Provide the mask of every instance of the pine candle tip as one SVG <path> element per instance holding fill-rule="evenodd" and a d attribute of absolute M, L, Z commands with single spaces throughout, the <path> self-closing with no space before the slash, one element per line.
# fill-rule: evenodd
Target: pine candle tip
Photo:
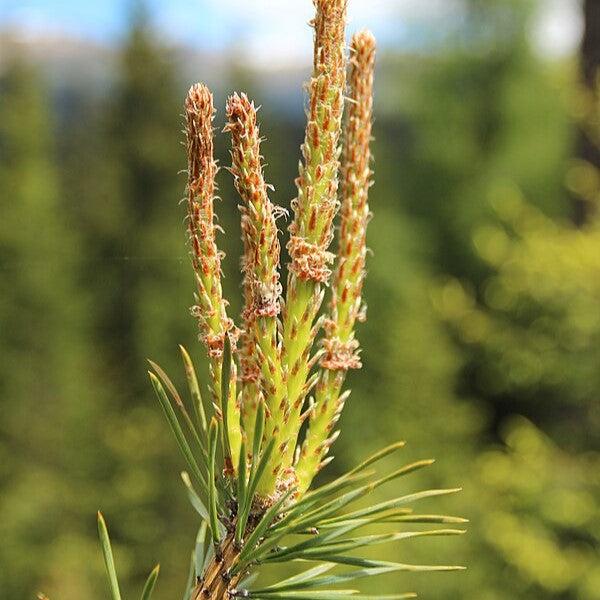
<path fill-rule="evenodd" d="M 356 32 L 352 37 L 351 47 L 356 48 L 361 48 L 373 50 L 376 46 L 376 39 L 373 33 L 367 29 Z"/>
<path fill-rule="evenodd" d="M 212 150 L 212 121 L 215 111 L 213 100 L 213 96 L 208 87 L 200 82 L 191 86 L 185 99 L 186 134 L 188 145 L 188 167 L 190 171 L 189 175 L 191 184 L 201 176 L 212 188 L 215 171 L 213 163 Z M 201 190 L 193 189 L 194 193 Z"/>
<path fill-rule="evenodd" d="M 231 120 L 242 116 L 249 111 L 256 111 L 254 103 L 250 101 L 247 95 L 243 92 L 239 93 L 235 92 L 227 99 L 226 112 L 228 119 Z"/>
<path fill-rule="evenodd" d="M 202 83 L 196 83 L 191 86 L 186 97 L 186 109 L 191 109 L 198 111 L 209 106 L 212 110 L 213 100 L 212 94 L 207 86 Z"/>
<path fill-rule="evenodd" d="M 191 180 L 195 180 L 202 175 L 212 186 L 214 175 L 212 148 L 212 121 L 215 111 L 212 93 L 203 83 L 198 83 L 191 86 L 185 99 L 186 132 L 188 144 L 188 167 L 190 171 L 189 175 Z"/>

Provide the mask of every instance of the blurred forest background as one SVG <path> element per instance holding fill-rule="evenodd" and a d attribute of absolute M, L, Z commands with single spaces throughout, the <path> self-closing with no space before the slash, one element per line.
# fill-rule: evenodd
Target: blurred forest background
<path fill-rule="evenodd" d="M 405 542 L 385 550 L 391 560 L 468 564 L 467 573 L 392 576 L 375 591 L 415 590 L 424 598 L 475 600 L 600 600 L 600 326 L 600 105 L 595 72 L 600 63 L 600 2 L 582 2 L 585 29 L 580 54 L 557 59 L 540 55 L 531 48 L 531 27 L 537 7 L 535 0 L 464 0 L 454 26 L 443 39 L 420 51 L 380 52 L 377 75 L 374 210 L 370 231 L 369 319 L 360 329 L 364 368 L 351 376 L 352 397 L 347 406 L 329 477 L 355 463 L 373 449 L 399 438 L 408 440 L 405 458 L 437 457 L 436 465 L 401 485 L 463 486 L 465 491 L 450 500 L 430 502 L 426 510 L 469 517 L 469 534 L 461 539 Z M 145 359 L 152 356 L 181 384 L 177 344 L 184 343 L 199 363 L 203 361 L 189 309 L 194 284 L 185 249 L 183 196 L 182 99 L 188 86 L 200 78 L 216 89 L 219 108 L 229 91 L 244 89 L 260 104 L 268 180 L 275 185 L 274 201 L 290 205 L 304 121 L 299 83 L 308 76 L 310 56 L 302 73 L 273 73 L 250 68 L 243 55 L 203 56 L 165 42 L 150 12 L 137 5 L 119 47 L 108 49 L 70 64 L 62 51 L 52 55 L 4 31 L 0 53 L 0 597 L 17 600 L 43 590 L 54 600 L 98 599 L 108 597 L 95 528 L 95 510 L 102 509 L 108 522 L 126 595 L 138 594 L 144 575 L 157 562 L 161 563 L 157 600 L 180 597 L 197 524 L 178 477 L 183 466 L 148 385 Z M 222 170 L 220 211 L 228 297 L 238 311 L 240 250 L 237 200 L 227 173 Z M 217 139 L 221 164 L 228 165 L 226 136 Z"/>

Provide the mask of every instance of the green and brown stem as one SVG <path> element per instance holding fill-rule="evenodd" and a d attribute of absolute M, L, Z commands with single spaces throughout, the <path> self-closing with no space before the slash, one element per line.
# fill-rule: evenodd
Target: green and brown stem
<path fill-rule="evenodd" d="M 267 439 L 278 436 L 286 407 L 286 387 L 281 364 L 278 317 L 280 312 L 281 285 L 279 279 L 280 248 L 275 215 L 282 210 L 274 206 L 268 198 L 268 188 L 264 179 L 260 150 L 260 136 L 255 107 L 245 94 L 235 94 L 228 99 L 227 108 L 228 123 L 224 129 L 231 133 L 232 147 L 232 171 L 235 185 L 244 203 L 240 206 L 242 217 L 242 235 L 244 246 L 243 266 L 245 301 L 243 316 L 245 330 L 242 350 L 246 365 L 246 373 L 251 393 L 257 393 L 257 382 L 265 401 L 267 416 L 265 432 Z M 266 495 L 272 492 L 282 464 L 275 464 L 261 479 L 259 493 Z M 254 418 L 256 411 L 256 399 L 246 396 L 251 405 L 245 410 L 248 420 Z"/>
<path fill-rule="evenodd" d="M 367 225 L 370 217 L 368 201 L 368 193 L 371 183 L 370 155 L 375 39 L 369 31 L 354 34 L 351 44 L 351 55 L 349 79 L 350 99 L 345 129 L 342 169 L 342 197 L 341 218 L 336 265 L 331 291 L 330 314 L 325 326 L 326 334 L 323 344 L 325 351 L 320 363 L 321 368 L 315 390 L 315 404 L 312 408 L 309 427 L 297 467 L 297 474 L 302 492 L 307 489 L 313 478 L 323 465 L 323 460 L 336 436 L 333 430 L 343 408 L 347 394 L 341 394 L 347 369 L 360 368 L 361 364 L 354 330 L 356 322 L 363 319 L 362 290 L 365 274 Z"/>
<path fill-rule="evenodd" d="M 232 593 L 236 588 L 244 573 L 238 574 L 230 577 L 229 573 L 239 554 L 239 550 L 236 548 L 233 534 L 228 534 L 216 549 L 214 557 L 206 567 L 202 580 L 198 581 L 190 597 L 193 600 L 227 600 L 233 597 Z"/>
<path fill-rule="evenodd" d="M 187 202 L 188 231 L 191 259 L 197 285 L 196 302 L 191 313 L 197 318 L 202 342 L 206 346 L 210 362 L 211 390 L 218 417 L 222 419 L 222 374 L 225 337 L 233 327 L 233 322 L 228 318 L 221 283 L 221 261 L 223 254 L 218 250 L 216 242 L 216 226 L 214 222 L 215 177 L 218 169 L 214 157 L 212 124 L 215 112 L 212 94 L 204 84 L 196 84 L 190 88 L 185 103 L 186 133 L 186 143 L 188 163 Z M 228 457 L 227 440 L 222 439 L 224 455 Z"/>
<path fill-rule="evenodd" d="M 344 44 L 346 17 L 346 0 L 315 0 L 316 16 L 313 23 L 315 31 L 314 73 L 309 85 L 309 108 L 305 139 L 302 149 L 303 158 L 297 180 L 298 196 L 293 202 L 294 220 L 290 227 L 290 238 L 288 249 L 291 258 L 283 324 L 283 363 L 287 373 L 287 395 L 288 409 L 280 438 L 285 462 L 291 462 L 301 421 L 301 410 L 312 383 L 308 378 L 311 365 L 311 350 L 316 335 L 315 322 L 323 297 L 323 285 L 328 283 L 333 256 L 328 250 L 332 237 L 332 223 L 338 208 L 337 194 L 339 161 L 339 141 L 345 89 L 346 63 Z"/>

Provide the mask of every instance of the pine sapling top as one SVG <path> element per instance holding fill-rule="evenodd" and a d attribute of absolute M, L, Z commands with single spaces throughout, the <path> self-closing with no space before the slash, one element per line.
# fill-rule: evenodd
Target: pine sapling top
<path fill-rule="evenodd" d="M 369 596 L 339 586 L 363 577 L 398 571 L 456 570 L 462 567 L 418 565 L 363 558 L 354 550 L 424 536 L 461 534 L 464 530 L 448 527 L 420 530 L 404 529 L 411 523 L 454 525 L 466 522 L 458 517 L 414 513 L 412 506 L 420 499 L 454 493 L 458 489 L 392 492 L 387 500 L 357 508 L 354 504 L 384 484 L 391 488 L 403 477 L 434 462 L 424 459 L 380 474 L 381 460 L 401 450 L 405 442 L 397 442 L 372 455 L 345 475 L 314 488 L 314 477 L 334 458 L 328 452 L 340 432 L 336 427 L 349 392 L 343 388 L 347 370 L 362 367 L 356 326 L 367 317 L 362 293 L 366 274 L 367 228 L 370 219 L 369 194 L 373 179 L 370 150 L 376 41 L 370 31 L 357 32 L 345 48 L 346 0 L 315 0 L 313 73 L 308 86 L 307 121 L 287 246 L 288 274 L 284 290 L 280 272 L 279 218 L 287 213 L 271 199 L 273 191 L 264 178 L 260 131 L 255 104 L 243 93 L 234 93 L 227 101 L 224 131 L 231 139 L 231 172 L 240 200 L 242 241 L 243 309 L 236 326 L 228 311 L 221 284 L 223 254 L 218 247 L 219 228 L 214 214 L 217 168 L 213 153 L 214 98 L 205 84 L 192 85 L 185 100 L 188 177 L 186 190 L 189 249 L 197 289 L 192 310 L 209 363 L 206 398 L 188 350 L 180 348 L 189 392 L 185 400 L 160 366 L 152 363 L 151 382 L 188 467 L 181 479 L 200 520 L 184 600 L 262 599 L 407 598 L 411 593 Z M 299 574 L 266 586 L 254 582 L 258 570 L 289 561 L 301 561 Z M 99 529 L 113 600 L 121 598 L 105 522 L 99 514 Z M 142 593 L 142 600 L 150 599 L 159 573 L 153 570 Z M 386 532 L 366 535 L 360 530 L 374 524 L 388 524 Z M 339 211 L 339 228 L 334 245 L 334 222 Z"/>

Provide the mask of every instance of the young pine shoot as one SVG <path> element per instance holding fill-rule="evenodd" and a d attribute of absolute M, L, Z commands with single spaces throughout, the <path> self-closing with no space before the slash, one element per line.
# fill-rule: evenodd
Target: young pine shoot
<path fill-rule="evenodd" d="M 334 458 L 327 454 L 340 432 L 336 427 L 349 392 L 343 389 L 347 370 L 362 367 L 355 326 L 366 318 L 362 295 L 367 254 L 366 233 L 370 218 L 369 191 L 372 183 L 371 144 L 375 39 L 368 30 L 354 34 L 348 51 L 345 44 L 346 0 L 314 0 L 314 59 L 309 91 L 306 128 L 287 247 L 289 259 L 285 291 L 281 282 L 278 218 L 287 212 L 269 199 L 271 188 L 264 178 L 257 108 L 244 93 L 234 94 L 227 100 L 225 132 L 231 140 L 231 171 L 240 200 L 243 247 L 243 308 L 238 327 L 228 313 L 221 282 L 223 254 L 217 246 L 218 227 L 214 210 L 217 168 L 213 153 L 214 98 L 205 84 L 192 85 L 185 100 L 187 162 L 187 230 L 196 290 L 193 312 L 210 363 L 206 395 L 187 350 L 180 348 L 189 391 L 185 400 L 162 369 L 151 362 L 150 380 L 187 465 L 182 477 L 188 497 L 200 520 L 184 600 L 227 600 L 235 598 L 317 600 L 414 597 L 411 593 L 369 596 L 356 591 L 354 580 L 395 571 L 448 571 L 462 567 L 417 565 L 362 558 L 359 549 L 427 536 L 459 535 L 464 518 L 414 513 L 413 505 L 422 499 L 454 493 L 458 489 L 440 489 L 396 495 L 375 504 L 356 504 L 382 485 L 392 489 L 399 479 L 431 464 L 430 459 L 404 465 L 385 475 L 375 469 L 382 459 L 403 449 L 403 441 L 386 447 L 349 472 L 319 487 L 311 486 L 316 475 Z M 289 561 L 298 562 L 299 574 L 266 586 L 255 581 L 258 570 Z M 122 599 L 105 522 L 99 513 L 99 530 L 113 600 Z M 157 566 L 149 576 L 140 598 L 150 600 L 158 574 Z M 397 531 L 365 534 L 363 530 L 374 524 L 394 525 Z M 438 524 L 439 528 L 415 531 L 403 529 L 410 523 Z M 339 231 L 333 249 L 334 221 L 339 211 Z"/>

